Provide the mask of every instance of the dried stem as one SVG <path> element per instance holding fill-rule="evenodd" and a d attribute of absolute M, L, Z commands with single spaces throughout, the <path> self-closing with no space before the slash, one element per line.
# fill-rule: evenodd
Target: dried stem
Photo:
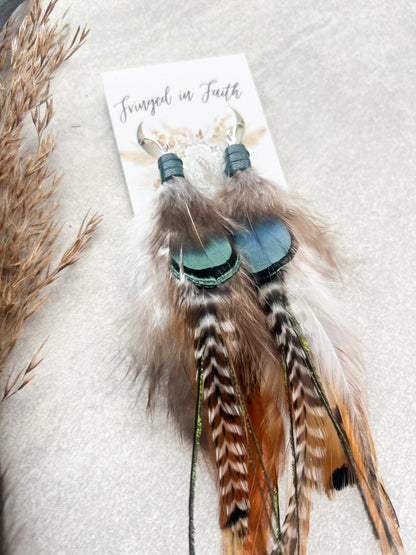
<path fill-rule="evenodd" d="M 0 259 L 0 376 L 4 370 L 7 360 L 18 338 L 22 334 L 24 321 L 41 306 L 49 294 L 46 289 L 57 277 L 62 270 L 76 262 L 99 225 L 101 218 L 96 215 L 82 222 L 77 237 L 57 262 L 53 265 L 57 238 L 60 232 L 55 219 L 58 205 L 54 197 L 61 178 L 48 168 L 48 159 L 56 144 L 56 138 L 48 129 L 53 113 L 53 107 L 50 95 L 50 81 L 55 71 L 84 43 L 89 29 L 79 27 L 71 36 L 68 25 L 51 21 L 51 15 L 58 0 L 51 0 L 44 10 L 38 0 L 33 0 L 28 14 L 18 29 L 14 29 L 10 21 L 0 32 Z M 8 380 L 4 392 L 4 398 L 9 397 L 24 387 L 33 377 L 33 371 L 40 362 L 38 351 L 27 366 Z M 27 137 L 28 123 L 31 117 L 37 138 L 34 152 L 28 153 L 28 146 L 32 141 Z"/>

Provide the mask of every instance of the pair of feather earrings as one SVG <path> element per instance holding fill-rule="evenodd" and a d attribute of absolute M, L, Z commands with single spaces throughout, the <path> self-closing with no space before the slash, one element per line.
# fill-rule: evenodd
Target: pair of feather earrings
<path fill-rule="evenodd" d="M 158 143 L 144 137 L 142 125 L 138 129 L 139 144 L 158 161 L 162 184 L 154 198 L 154 211 L 136 269 L 135 301 L 140 310 L 134 314 L 133 363 L 137 371 L 145 372 L 149 385 L 149 401 L 162 383 L 166 387 L 169 409 L 182 432 L 193 436 L 190 500 L 189 551 L 194 554 L 193 505 L 198 444 L 202 444 L 217 470 L 220 520 L 225 554 L 278 554 L 299 555 L 306 553 L 312 489 L 324 490 L 328 495 L 349 484 L 356 484 L 383 554 L 404 554 L 397 528 L 397 519 L 380 476 L 367 419 L 360 375 L 362 370 L 352 337 L 336 313 L 336 306 L 324 283 L 338 274 L 331 241 L 323 226 L 300 200 L 260 177 L 251 167 L 249 154 L 241 143 L 245 122 L 237 112 L 234 142 L 225 149 L 226 175 L 223 186 L 211 198 L 194 187 L 184 176 L 182 161 L 173 153 L 165 153 Z M 288 467 L 292 473 L 284 516 L 279 505 L 279 485 Z"/>

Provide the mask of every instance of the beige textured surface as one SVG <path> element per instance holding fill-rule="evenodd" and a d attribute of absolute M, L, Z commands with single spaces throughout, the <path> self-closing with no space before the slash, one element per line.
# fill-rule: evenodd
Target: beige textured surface
<path fill-rule="evenodd" d="M 138 389 L 125 378 L 125 368 L 114 364 L 119 342 L 116 318 L 122 313 L 125 290 L 124 239 L 131 212 L 104 99 L 100 71 L 245 51 L 248 59 L 290 187 L 308 197 L 340 232 L 343 252 L 354 260 L 352 276 L 346 276 L 344 291 L 348 313 L 362 342 L 366 364 L 370 419 L 382 474 L 397 510 L 407 553 L 416 553 L 414 504 L 415 494 L 415 388 L 414 339 L 416 331 L 415 286 L 415 175 L 416 11 L 414 2 L 374 0 L 258 1 L 101 1 L 60 0 L 60 10 L 70 8 L 68 19 L 74 26 L 87 22 L 92 30 L 87 45 L 61 70 L 53 85 L 59 142 L 52 163 L 66 173 L 59 194 L 62 207 L 59 214 L 66 236 L 73 234 L 87 209 L 104 213 L 104 223 L 83 260 L 56 282 L 47 304 L 30 320 L 10 363 L 22 367 L 47 336 L 43 362 L 33 383 L 1 407 L 1 465 L 7 468 L 6 485 L 11 493 L 6 507 L 10 527 L 22 526 L 14 553 L 32 555 L 182 554 L 187 552 L 187 506 L 190 448 L 181 445 L 161 413 L 156 413 L 153 425 L 145 415 L 145 399 L 137 399 Z M 314 502 L 309 545 L 309 554 L 374 554 L 379 553 L 356 490 L 339 493 L 332 502 L 318 496 Z M 202 463 L 198 471 L 197 514 L 197 555 L 220 553 L 215 487 Z"/>

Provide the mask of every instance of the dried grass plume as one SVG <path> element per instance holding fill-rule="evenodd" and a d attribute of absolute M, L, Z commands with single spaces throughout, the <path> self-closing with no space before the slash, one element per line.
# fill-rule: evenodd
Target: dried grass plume
<path fill-rule="evenodd" d="M 97 215 L 83 221 L 76 238 L 55 263 L 56 240 L 61 230 L 56 221 L 57 203 L 55 199 L 55 193 L 62 176 L 48 168 L 48 159 L 56 144 L 56 137 L 48 130 L 53 113 L 50 85 L 52 76 L 62 63 L 72 56 L 84 42 L 89 29 L 79 27 L 73 34 L 63 21 L 52 21 L 51 15 L 58 0 L 51 0 L 43 10 L 39 0 L 34 0 L 30 5 L 28 14 L 17 29 L 10 20 L 0 32 L 0 292 L 0 376 L 4 373 L 9 355 L 22 331 L 25 320 L 41 306 L 48 296 L 48 287 L 58 276 L 63 269 L 77 261 L 102 219 Z M 32 378 L 34 368 L 39 364 L 38 351 L 26 367 L 19 372 L 10 374 L 5 388 L 4 397 L 12 395 L 26 385 Z M 35 152 L 28 151 L 28 144 L 33 144 L 31 137 L 34 130 L 36 138 Z"/>

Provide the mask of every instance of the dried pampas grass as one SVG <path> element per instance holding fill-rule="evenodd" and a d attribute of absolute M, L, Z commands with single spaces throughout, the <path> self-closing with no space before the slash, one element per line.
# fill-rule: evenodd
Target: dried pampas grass
<path fill-rule="evenodd" d="M 79 28 L 72 35 L 67 24 L 51 21 L 51 15 L 58 0 L 51 0 L 43 10 L 39 0 L 35 0 L 30 4 L 28 14 L 17 29 L 10 20 L 0 32 L 0 320 L 0 376 L 4 374 L 8 358 L 18 338 L 22 333 L 25 320 L 39 308 L 49 295 L 48 287 L 58 276 L 63 269 L 77 261 L 102 219 L 97 214 L 83 221 L 76 238 L 56 263 L 55 254 L 57 238 L 61 230 L 55 219 L 58 206 L 54 195 L 62 177 L 48 167 L 48 159 L 56 144 L 56 137 L 48 130 L 53 113 L 50 85 L 51 78 L 62 63 L 72 56 L 85 41 L 89 29 Z M 34 368 L 39 364 L 38 351 L 26 367 L 16 373 L 10 373 L 5 389 L 3 398 L 8 397 L 24 387 L 32 378 Z M 29 146 L 36 142 L 34 152 L 30 152 Z"/>

